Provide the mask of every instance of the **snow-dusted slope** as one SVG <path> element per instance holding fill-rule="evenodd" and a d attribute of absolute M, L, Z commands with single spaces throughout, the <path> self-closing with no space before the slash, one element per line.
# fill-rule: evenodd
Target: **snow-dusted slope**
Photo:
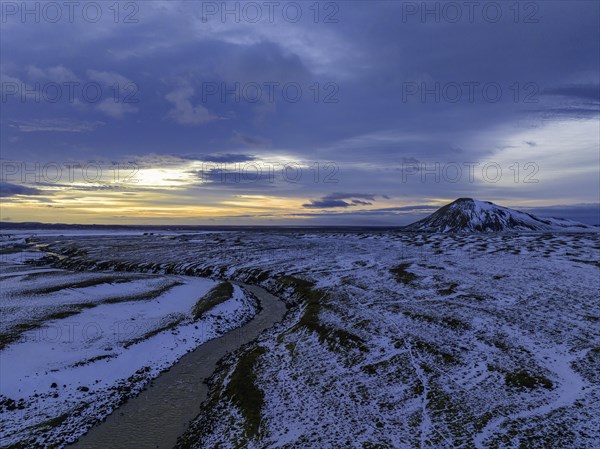
<path fill-rule="evenodd" d="M 493 203 L 480 201 L 469 198 L 461 198 L 444 206 L 426 218 L 405 227 L 406 231 L 427 232 L 489 232 L 512 231 L 551 231 L 556 232 L 591 231 L 595 228 L 581 223 L 565 219 L 555 218 L 540 218 L 531 214 L 500 206 Z"/>
<path fill-rule="evenodd" d="M 34 237 L 35 244 L 58 256 L 56 266 L 30 265 L 30 269 L 78 269 L 72 276 L 207 276 L 211 275 L 258 284 L 274 292 L 290 306 L 284 321 L 260 336 L 257 342 L 221 361 L 217 374 L 209 379 L 209 398 L 177 448 L 267 449 L 362 448 L 434 449 L 457 448 L 550 449 L 595 448 L 600 440 L 597 418 L 600 405 L 600 352 L 597 332 L 600 233 L 585 233 L 430 233 L 313 231 L 304 229 L 296 231 L 229 231 L 172 236 L 43 237 Z M 123 355 L 67 370 L 53 363 L 38 375 L 41 386 L 32 398 L 23 392 L 0 399 L 0 431 L 24 448 L 39 449 L 55 444 L 58 449 L 83 430 L 77 424 L 91 416 L 71 414 L 61 423 L 68 398 L 86 400 L 92 418 L 100 414 L 92 392 L 103 384 L 105 364 L 116 363 L 133 353 L 151 357 L 173 355 L 156 344 L 152 350 L 112 346 L 112 351 Z M 96 319 L 87 314 L 107 310 L 100 305 L 64 319 L 64 328 L 80 332 Z M 79 373 L 94 366 L 104 368 L 86 393 L 77 389 Z M 71 354 L 55 345 L 41 361 L 24 356 L 24 362 L 36 364 Z M 164 333 L 181 347 L 191 336 L 178 330 Z M 141 323 L 135 308 L 122 315 L 115 311 L 114 319 Z M 144 316 L 156 316 L 156 302 L 151 298 Z M 4 269 L 3 277 L 24 271 L 21 266 Z M 113 331 L 104 325 L 104 342 L 113 342 Z M 24 289 L 43 278 L 35 276 L 22 281 Z M 102 397 L 111 402 L 122 395 L 111 390 Z M 251 402 L 237 400 L 239 391 L 250 392 Z M 19 306 L 21 301 L 2 287 L 1 292 Z M 31 444 L 18 436 L 30 434 L 40 442 Z M 81 347 L 93 358 L 97 344 Z M 0 352 L 0 367 L 4 369 L 5 356 L 12 346 Z M 31 425 L 36 415 L 43 419 L 45 425 Z M 112 304 L 121 312 L 124 303 Z M 198 337 L 207 335 L 201 325 Z M 0 374 L 0 388 L 6 381 Z"/>

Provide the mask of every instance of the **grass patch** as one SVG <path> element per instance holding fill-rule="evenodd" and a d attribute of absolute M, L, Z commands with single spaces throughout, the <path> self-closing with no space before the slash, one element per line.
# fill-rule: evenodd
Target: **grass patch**
<path fill-rule="evenodd" d="M 47 321 L 66 318 L 80 313 L 80 309 L 73 310 L 73 309 L 55 312 L 38 319 L 23 323 L 19 323 L 6 332 L 0 334 L 0 350 L 13 343 L 19 340 L 22 334 L 26 333 L 26 332 L 40 328 Z"/>
<path fill-rule="evenodd" d="M 74 289 L 85 288 L 103 284 L 111 283 L 123 283 L 130 282 L 130 279 L 123 277 L 105 277 L 101 278 L 97 278 L 84 280 L 82 281 L 65 284 L 63 284 L 37 289 L 32 290 L 25 292 L 28 294 L 32 294 L 36 295 L 54 293 L 66 289 Z"/>
<path fill-rule="evenodd" d="M 458 284 L 456 283 L 450 283 L 450 285 L 446 288 L 437 290 L 440 295 L 442 295 L 446 296 L 456 293 L 456 289 L 458 286 Z"/>
<path fill-rule="evenodd" d="M 401 312 L 406 316 L 414 320 L 420 321 L 424 321 L 429 323 L 439 325 L 457 330 L 466 330 L 470 329 L 470 325 L 456 318 L 448 317 L 441 317 L 414 312 L 406 310 Z"/>
<path fill-rule="evenodd" d="M 299 297 L 300 300 L 304 302 L 305 306 L 304 312 L 298 323 L 293 326 L 290 330 L 292 332 L 302 328 L 308 329 L 317 333 L 320 339 L 326 337 L 327 332 L 319 322 L 318 317 L 322 306 L 321 302 L 328 298 L 328 293 L 318 289 L 314 289 L 314 283 L 309 281 L 291 276 L 288 275 L 278 278 L 278 282 L 287 288 L 292 288 Z"/>
<path fill-rule="evenodd" d="M 462 294 L 456 297 L 454 298 L 468 301 L 476 301 L 481 302 L 486 301 L 485 297 L 481 295 L 473 293 L 468 293 L 470 294 Z"/>
<path fill-rule="evenodd" d="M 245 420 L 245 433 L 247 438 L 252 438 L 258 435 L 261 421 L 261 412 L 264 402 L 264 394 L 257 384 L 255 370 L 259 357 L 263 355 L 266 351 L 265 347 L 257 346 L 240 357 L 236 366 L 225 389 L 225 393 L 239 408 Z"/>
<path fill-rule="evenodd" d="M 600 261 L 596 261 L 577 259 L 570 259 L 573 261 L 579 263 L 588 264 L 600 268 Z"/>
<path fill-rule="evenodd" d="M 412 265 L 409 263 L 404 263 L 390 269 L 390 272 L 394 275 L 397 282 L 402 283 L 406 285 L 410 284 L 417 279 L 416 275 L 406 270 Z"/>
<path fill-rule="evenodd" d="M 257 268 L 255 269 L 248 270 L 248 273 L 250 277 L 249 280 L 253 282 L 254 283 L 259 283 L 259 284 L 265 281 L 269 278 L 270 274 L 269 271 L 263 271 Z"/>
<path fill-rule="evenodd" d="M 184 319 L 184 317 L 182 317 L 170 322 L 163 326 L 155 329 L 141 336 L 126 342 L 123 345 L 124 349 L 150 338 L 164 331 L 171 330 L 177 327 Z"/>
<path fill-rule="evenodd" d="M 416 340 L 415 345 L 416 349 L 422 352 L 426 352 L 436 357 L 445 364 L 458 364 L 459 362 L 458 357 L 451 353 L 443 350 L 437 345 L 421 340 Z"/>
<path fill-rule="evenodd" d="M 329 299 L 329 295 L 325 290 L 313 288 L 315 283 L 291 276 L 287 275 L 279 278 L 278 282 L 284 286 L 289 288 L 293 288 L 296 293 L 305 304 L 304 312 L 297 323 L 285 333 L 294 332 L 303 328 L 309 331 L 316 333 L 321 343 L 326 342 L 331 350 L 335 351 L 338 345 L 346 348 L 355 347 L 364 353 L 368 351 L 361 338 L 345 330 L 333 328 L 324 324 L 319 321 L 319 314 L 323 307 L 323 304 Z M 281 338 L 284 334 L 281 335 L 279 340 L 281 343 Z"/>
<path fill-rule="evenodd" d="M 97 361 L 113 358 L 115 356 L 111 354 L 104 354 L 106 355 L 101 355 L 93 357 L 89 359 L 82 361 L 73 364 L 73 367 L 85 366 L 85 365 L 93 363 Z"/>
<path fill-rule="evenodd" d="M 363 443 L 362 444 L 362 448 L 365 449 L 387 449 L 391 447 L 387 444 L 383 444 L 371 442 L 365 442 Z"/>
<path fill-rule="evenodd" d="M 457 447 L 463 441 L 470 439 L 474 428 L 481 430 L 493 416 L 488 412 L 481 415 L 474 415 L 461 397 L 447 392 L 442 388 L 436 385 L 431 386 L 427 397 L 428 401 L 427 408 L 431 410 L 431 413 L 434 419 L 442 421 L 448 426 L 451 438 Z M 436 447 L 444 447 L 445 440 L 440 440 L 440 435 L 435 435 L 432 444 Z"/>
<path fill-rule="evenodd" d="M 373 376 L 377 375 L 381 376 L 387 372 L 395 366 L 403 366 L 403 363 L 401 357 L 397 355 L 395 355 L 383 361 L 364 365 L 361 367 L 361 371 Z"/>
<path fill-rule="evenodd" d="M 142 300 L 149 300 L 154 299 L 160 296 L 168 291 L 173 288 L 185 284 L 182 282 L 178 281 L 171 283 L 154 290 L 134 295 L 119 297 L 109 298 L 105 300 L 101 301 L 101 303 L 110 304 Z"/>
<path fill-rule="evenodd" d="M 124 297 L 110 298 L 94 303 L 83 303 L 67 304 L 67 309 L 58 311 L 24 323 L 20 323 L 16 325 L 8 331 L 0 334 L 0 349 L 2 349 L 18 340 L 23 333 L 40 328 L 48 321 L 63 319 L 79 314 L 82 310 L 93 308 L 100 304 L 111 304 L 139 300 L 148 300 L 156 298 L 172 288 L 184 284 L 180 282 L 175 282 L 152 291 Z M 98 279 L 93 280 L 98 282 Z M 101 281 L 104 283 L 105 279 Z"/>
<path fill-rule="evenodd" d="M 292 356 L 293 356 L 295 350 L 296 344 L 294 343 L 286 343 L 286 345 L 285 346 Z"/>
<path fill-rule="evenodd" d="M 459 330 L 466 330 L 470 329 L 470 325 L 458 319 L 450 317 L 446 317 L 442 318 L 442 323 L 448 327 Z"/>
<path fill-rule="evenodd" d="M 207 312 L 216 306 L 230 299 L 233 295 L 233 285 L 228 282 L 223 282 L 212 289 L 195 304 L 192 313 L 195 320 L 197 320 L 201 318 L 203 314 Z"/>
<path fill-rule="evenodd" d="M 526 388 L 531 389 L 542 387 L 548 389 L 552 389 L 553 385 L 552 381 L 544 376 L 530 373 L 524 370 L 520 370 L 513 372 L 509 372 L 505 374 L 505 381 L 507 386 L 514 387 L 522 390 Z"/>
<path fill-rule="evenodd" d="M 69 413 L 66 413 L 53 418 L 36 425 L 35 427 L 42 428 L 54 428 L 58 427 L 69 417 Z"/>

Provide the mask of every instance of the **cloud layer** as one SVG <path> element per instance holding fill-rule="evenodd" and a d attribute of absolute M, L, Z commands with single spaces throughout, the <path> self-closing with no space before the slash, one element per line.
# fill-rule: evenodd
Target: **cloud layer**
<path fill-rule="evenodd" d="M 264 5 L 258 20 L 242 2 L 216 3 L 218 11 L 206 10 L 206 2 L 155 2 L 139 2 L 137 10 L 121 10 L 118 17 L 105 6 L 97 22 L 77 11 L 70 22 L 66 10 L 59 22 L 23 20 L 20 14 L 8 16 L 0 31 L 2 106 L 0 141 L 3 160 L 29 164 L 101 161 L 138 164 L 138 182 L 118 186 L 130 194 L 119 211 L 119 217 L 163 207 L 165 203 L 182 206 L 173 220 L 195 220 L 203 210 L 215 217 L 251 215 L 270 224 L 272 220 L 336 220 L 354 216 L 358 222 L 403 220 L 410 211 L 401 208 L 438 205 L 464 195 L 524 207 L 598 203 L 600 124 L 600 32 L 597 21 L 600 11 L 598 2 L 537 2 L 533 16 L 521 3 L 518 16 L 508 3 L 498 3 L 502 13 L 496 20 L 477 6 L 471 16 L 465 8 L 455 21 L 439 1 L 434 14 L 406 9 L 406 2 L 321 2 L 316 10 L 301 2 L 298 19 L 283 3 L 270 12 Z M 60 213 L 73 213 L 64 220 L 95 220 L 83 200 L 66 202 Z M 14 210 L 27 194 L 20 194 L 19 201 L 2 206 L 13 219 L 37 214 L 37 208 Z M 34 182 L 2 178 L 23 190 L 38 189 Z"/>

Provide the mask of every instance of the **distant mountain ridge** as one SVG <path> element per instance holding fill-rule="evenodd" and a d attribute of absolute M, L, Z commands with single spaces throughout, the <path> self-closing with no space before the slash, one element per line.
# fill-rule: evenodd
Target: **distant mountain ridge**
<path fill-rule="evenodd" d="M 576 232 L 597 230 L 596 228 L 572 220 L 557 218 L 541 218 L 531 214 L 500 206 L 488 201 L 480 201 L 470 198 L 460 198 L 442 207 L 428 217 L 406 226 L 403 230 L 415 232 L 458 233 L 481 232 L 523 231 L 536 232 L 550 231 L 559 232 Z"/>

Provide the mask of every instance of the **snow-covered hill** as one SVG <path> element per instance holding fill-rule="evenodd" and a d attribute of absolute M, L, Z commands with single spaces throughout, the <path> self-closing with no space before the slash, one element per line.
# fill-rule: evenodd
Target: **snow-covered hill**
<path fill-rule="evenodd" d="M 426 218 L 409 225 L 404 230 L 418 232 L 490 232 L 513 231 L 544 231 L 563 232 L 594 231 L 593 227 L 571 220 L 556 218 L 540 218 L 528 213 L 500 206 L 490 202 L 477 200 L 469 198 L 461 198 L 444 206 Z"/>

